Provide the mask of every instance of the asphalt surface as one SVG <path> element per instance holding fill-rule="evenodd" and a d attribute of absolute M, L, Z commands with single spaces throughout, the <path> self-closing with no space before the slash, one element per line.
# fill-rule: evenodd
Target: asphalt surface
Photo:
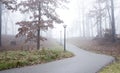
<path fill-rule="evenodd" d="M 113 57 L 104 55 L 96 54 L 89 52 L 83 50 L 73 45 L 69 45 L 71 44 L 67 45 L 67 50 L 68 50 L 74 53 L 75 55 L 74 57 L 62 60 L 51 62 L 45 64 L 41 64 L 37 65 L 24 67 L 20 68 L 16 68 L 2 71 L 0 71 L 0 73 L 96 73 L 102 68 L 106 65 L 112 62 L 113 60 L 114 62 L 114 58 Z"/>

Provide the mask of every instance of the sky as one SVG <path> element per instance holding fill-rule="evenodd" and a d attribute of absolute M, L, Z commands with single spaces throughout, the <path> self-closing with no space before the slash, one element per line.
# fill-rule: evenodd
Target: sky
<path fill-rule="evenodd" d="M 60 25 L 56 25 L 55 27 L 57 28 L 53 29 L 53 35 L 56 35 L 53 37 L 59 38 L 60 34 L 60 31 L 62 31 L 62 36 L 63 34 L 63 30 L 64 32 L 63 25 L 67 25 L 67 37 L 77 37 L 81 35 L 80 32 L 80 31 L 84 30 L 81 28 L 80 30 L 80 26 L 83 27 L 81 24 L 82 24 L 82 14 L 83 16 L 82 11 L 83 6 L 82 8 L 83 5 L 85 7 L 84 12 L 85 12 L 84 16 L 85 15 L 89 12 L 88 11 L 92 9 L 95 2 L 95 0 L 71 0 L 71 1 L 67 6 L 69 7 L 68 11 L 66 8 L 66 10 L 64 9 L 65 10 L 59 9 L 58 12 L 59 14 L 64 21 L 64 24 Z M 120 25 L 117 24 L 119 24 L 120 14 L 119 16 L 120 11 L 120 7 L 119 3 L 120 5 L 120 0 L 114 0 L 115 8 L 115 17 L 116 21 L 115 21 L 117 25 L 116 28 L 117 30 L 116 31 L 118 35 L 120 32 L 120 28 L 119 30 Z M 93 33 L 95 37 L 97 34 L 96 29 L 95 27 L 91 28 L 95 31 Z"/>
<path fill-rule="evenodd" d="M 53 37 L 56 38 L 54 37 L 58 38 L 57 37 L 59 38 L 60 34 L 60 31 L 62 31 L 62 36 L 63 34 L 63 30 L 64 32 L 63 25 L 67 25 L 67 37 L 73 37 L 81 35 L 80 34 L 79 30 L 80 32 L 79 27 L 81 25 L 76 23 L 82 23 L 81 19 L 80 19 L 82 15 L 81 10 L 82 12 L 82 6 L 84 2 L 85 12 L 87 12 L 88 11 L 91 6 L 92 8 L 93 1 L 95 0 L 71 0 L 69 4 L 67 4 L 67 7 L 70 9 L 58 9 L 58 11 L 57 11 L 61 18 L 62 20 L 63 18 L 64 22 L 63 24 L 55 25 L 55 27 L 57 28 L 53 29 L 53 35 L 57 35 Z"/>
<path fill-rule="evenodd" d="M 59 38 L 60 36 L 60 31 L 62 31 L 62 35 L 63 35 L 63 31 L 64 31 L 63 25 L 67 25 L 67 37 L 75 37 L 80 35 L 80 31 L 82 31 L 82 29 L 80 29 L 80 25 L 82 27 L 82 10 L 83 6 L 82 8 L 83 4 L 85 8 L 84 10 L 85 14 L 83 15 L 87 15 L 86 14 L 93 6 L 93 4 L 95 0 L 70 0 L 70 3 L 66 4 L 67 8 L 65 9 L 58 9 L 56 10 L 60 17 L 64 22 L 63 24 L 54 24 L 55 26 L 55 28 L 51 30 L 51 29 L 47 32 L 42 32 L 44 36 L 45 34 L 45 36 L 49 35 L 53 36 L 55 38 Z M 25 17 L 18 12 L 14 13 L 8 12 L 9 13 L 5 13 L 4 12 L 5 16 L 3 16 L 3 24 L 6 24 L 4 25 L 1 27 L 5 28 L 3 27 L 7 24 L 8 26 L 6 29 L 8 29 L 7 34 L 14 34 L 14 36 L 17 32 L 18 27 L 19 26 L 15 25 L 14 26 L 15 29 L 12 28 L 12 25 L 16 23 L 18 21 L 20 21 L 25 18 Z M 118 18 L 116 22 L 118 25 L 120 17 L 117 15 L 120 13 L 120 9 L 119 8 L 116 12 L 115 17 Z M 120 2 L 119 0 L 115 0 L 115 3 L 116 7 L 119 7 Z M 5 20 L 6 19 L 8 19 L 8 22 L 6 23 Z M 7 33 L 5 32 L 7 31 L 3 30 L 3 33 Z M 15 32 L 12 31 L 16 30 L 15 31 Z M 52 33 L 52 34 L 49 33 L 53 32 Z M 119 31 L 120 31 L 120 30 L 116 30 Z"/>

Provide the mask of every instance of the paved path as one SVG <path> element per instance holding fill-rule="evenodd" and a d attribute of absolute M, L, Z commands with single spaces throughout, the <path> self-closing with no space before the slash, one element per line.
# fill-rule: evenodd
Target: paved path
<path fill-rule="evenodd" d="M 32 66 L 25 67 L 21 68 L 17 68 L 8 70 L 0 71 L 0 73 L 95 73 L 101 69 L 101 68 L 114 60 L 114 58 L 112 57 L 103 55 L 95 54 L 79 49 L 79 48 L 72 45 L 68 45 L 67 47 L 69 51 L 71 51 L 76 55 L 75 57 L 62 60 L 52 62 L 44 64 L 43 64 Z"/>

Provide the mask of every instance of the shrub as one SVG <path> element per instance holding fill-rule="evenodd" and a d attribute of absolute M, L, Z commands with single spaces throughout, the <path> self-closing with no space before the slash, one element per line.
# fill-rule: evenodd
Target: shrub
<path fill-rule="evenodd" d="M 112 38 L 112 30 L 110 29 L 106 29 L 104 33 L 104 39 L 109 41 L 110 40 L 111 42 Z"/>
<path fill-rule="evenodd" d="M 8 69 L 13 68 L 20 67 L 28 65 L 38 64 L 43 63 L 49 62 L 55 60 L 62 59 L 63 58 L 67 58 L 73 56 L 73 54 L 69 52 L 65 52 L 61 50 L 51 49 L 47 50 L 49 49 L 43 49 L 45 50 L 33 51 L 4 51 L 7 52 L 7 57 L 5 58 L 3 57 L 4 55 L 3 51 L 1 54 L 0 52 L 0 70 Z"/>

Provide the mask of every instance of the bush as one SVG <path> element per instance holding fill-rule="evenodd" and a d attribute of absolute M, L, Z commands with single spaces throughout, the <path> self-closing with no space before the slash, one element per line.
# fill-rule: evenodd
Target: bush
<path fill-rule="evenodd" d="M 112 30 L 110 29 L 106 29 L 104 33 L 104 39 L 110 41 L 112 40 Z"/>
<path fill-rule="evenodd" d="M 56 49 L 58 50 L 54 49 L 48 49 L 50 50 L 46 49 L 42 49 L 44 50 L 34 51 L 8 51 L 0 52 L 0 70 L 8 69 L 13 68 L 20 67 L 28 65 L 38 64 L 43 63 L 49 62 L 54 60 L 58 60 L 64 58 L 72 57 L 73 55 L 73 54 L 69 52 L 65 52 L 60 49 L 61 50 Z M 5 58 L 6 57 L 2 57 L 4 56 L 4 52 L 7 52 L 7 57 Z"/>

